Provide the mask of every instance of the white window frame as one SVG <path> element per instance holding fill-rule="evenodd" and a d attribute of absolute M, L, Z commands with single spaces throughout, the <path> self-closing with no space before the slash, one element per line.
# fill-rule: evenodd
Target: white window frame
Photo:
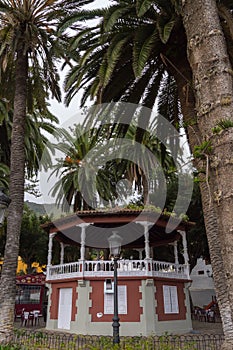
<path fill-rule="evenodd" d="M 163 285 L 163 295 L 164 309 L 164 313 L 167 314 L 179 314 L 179 308 L 178 297 L 177 286 L 165 285 Z"/>

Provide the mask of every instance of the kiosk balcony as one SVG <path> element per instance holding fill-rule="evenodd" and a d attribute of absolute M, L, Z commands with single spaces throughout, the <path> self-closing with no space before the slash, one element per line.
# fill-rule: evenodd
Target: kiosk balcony
<path fill-rule="evenodd" d="M 189 268 L 188 264 L 181 264 L 159 261 L 155 261 L 151 259 L 146 259 L 142 260 L 118 260 L 118 275 L 122 277 L 159 277 L 177 279 L 189 279 Z M 72 278 L 106 277 L 113 277 L 113 263 L 111 260 L 91 261 L 86 260 L 56 265 L 51 266 L 47 266 L 47 280 L 56 280 Z"/>

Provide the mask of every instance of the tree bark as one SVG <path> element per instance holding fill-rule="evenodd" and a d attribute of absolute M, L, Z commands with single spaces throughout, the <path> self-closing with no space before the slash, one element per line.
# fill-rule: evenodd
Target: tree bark
<path fill-rule="evenodd" d="M 230 303 L 226 292 L 228 288 L 226 276 L 223 270 L 223 260 L 221 248 L 221 242 L 218 228 L 217 215 L 213 206 L 210 200 L 208 187 L 206 181 L 205 175 L 200 175 L 200 187 L 202 199 L 205 223 L 209 248 L 210 252 L 216 292 L 223 327 L 224 333 L 226 338 L 232 337 L 233 324 L 231 314 Z M 172 73 L 175 77 L 178 88 L 182 112 L 185 124 L 187 125 L 186 129 L 189 141 L 189 145 L 193 153 L 194 147 L 199 145 L 202 137 L 196 121 L 195 100 L 194 92 L 191 86 L 192 74 L 190 66 L 185 56 L 178 58 L 175 63 L 177 70 L 172 70 Z M 199 161 L 194 159 L 194 165 L 198 171 L 202 171 L 203 167 L 207 167 L 202 160 Z M 218 271 L 222 271 L 221 275 Z"/>
<path fill-rule="evenodd" d="M 217 295 L 222 316 L 225 339 L 222 349 L 233 349 L 233 329 L 232 325 L 233 305 L 233 242 L 231 238 L 233 227 L 231 210 L 233 206 L 233 194 L 232 183 L 233 163 L 232 159 L 233 143 L 233 128 L 228 128 L 217 134 L 213 134 L 213 129 L 220 120 L 233 121 L 233 107 L 232 98 L 233 94 L 231 69 L 224 36 L 222 32 L 215 0 L 210 0 L 185 0 L 183 4 L 182 14 L 184 26 L 186 31 L 188 45 L 187 52 L 193 76 L 193 86 L 195 90 L 195 101 L 197 116 L 197 123 L 200 135 L 201 146 L 208 141 L 210 147 L 202 150 L 202 157 L 203 169 L 206 173 L 204 181 L 201 185 L 203 206 L 211 257 L 216 288 L 222 285 L 223 288 L 217 288 Z M 224 278 L 227 285 L 224 292 Z M 221 262 L 220 255 L 222 255 L 222 264 Z"/>
<path fill-rule="evenodd" d="M 11 144 L 11 163 L 10 167 L 11 171 L 10 176 L 10 193 L 11 203 L 8 210 L 7 233 L 3 265 L 1 277 L 0 302 L 0 342 L 5 341 L 10 338 L 13 333 L 16 286 L 16 272 L 18 260 L 19 245 L 19 241 L 24 200 L 24 188 L 25 166 L 25 152 L 24 141 L 25 127 L 26 111 L 27 89 L 27 82 L 28 62 L 27 55 L 20 48 L 17 52 L 15 79 L 15 85 L 14 108 L 12 133 Z"/>

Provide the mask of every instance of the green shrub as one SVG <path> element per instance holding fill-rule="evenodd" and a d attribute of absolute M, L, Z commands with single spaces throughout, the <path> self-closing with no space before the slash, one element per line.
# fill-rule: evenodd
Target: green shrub
<path fill-rule="evenodd" d="M 19 345 L 13 344 L 9 344 L 7 345 L 0 345 L 0 350 L 20 350 L 24 349 Z"/>

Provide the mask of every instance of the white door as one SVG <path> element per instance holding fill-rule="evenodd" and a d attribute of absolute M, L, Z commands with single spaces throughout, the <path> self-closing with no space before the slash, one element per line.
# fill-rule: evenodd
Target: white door
<path fill-rule="evenodd" d="M 71 315 L 72 307 L 72 288 L 61 288 L 59 294 L 59 298 L 58 317 L 58 329 L 63 329 L 70 330 Z"/>

